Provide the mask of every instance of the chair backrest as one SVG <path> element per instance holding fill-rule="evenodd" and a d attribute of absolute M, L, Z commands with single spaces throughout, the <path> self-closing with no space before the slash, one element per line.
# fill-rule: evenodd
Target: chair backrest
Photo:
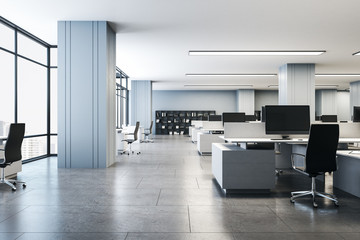
<path fill-rule="evenodd" d="M 136 122 L 136 126 L 134 132 L 134 141 L 137 141 L 138 139 L 138 132 L 140 124 L 140 122 Z"/>
<path fill-rule="evenodd" d="M 313 124 L 310 128 L 310 132 L 309 139 L 307 147 L 306 156 L 306 167 L 305 171 L 310 174 L 315 174 L 323 172 L 331 172 L 337 169 L 336 157 L 336 153 L 338 144 L 339 136 L 339 124 Z"/>
<path fill-rule="evenodd" d="M 22 159 L 21 150 L 21 146 L 23 141 L 25 130 L 25 124 L 23 123 L 19 123 L 15 124 L 11 124 L 10 127 L 8 137 L 6 141 L 5 148 L 4 147 L 5 154 L 4 152 L 5 156 L 6 163 L 11 163 Z"/>
<path fill-rule="evenodd" d="M 151 122 L 149 130 L 149 133 L 152 134 L 153 122 L 152 120 Z"/>

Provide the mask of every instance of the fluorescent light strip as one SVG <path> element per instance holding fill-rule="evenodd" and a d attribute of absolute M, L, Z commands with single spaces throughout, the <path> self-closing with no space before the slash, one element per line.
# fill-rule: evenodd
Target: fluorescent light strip
<path fill-rule="evenodd" d="M 204 86 L 215 87 L 223 86 L 228 87 L 238 86 L 247 87 L 253 87 L 253 85 L 247 84 L 185 84 L 184 87 L 203 86 L 202 87 Z"/>
<path fill-rule="evenodd" d="M 190 50 L 188 54 L 191 56 L 293 56 L 315 56 L 320 55 L 326 52 L 325 50 L 311 51 L 217 51 L 203 50 L 205 51 L 197 50 Z"/>
<path fill-rule="evenodd" d="M 315 74 L 315 76 L 320 77 L 360 77 L 360 74 Z"/>
<path fill-rule="evenodd" d="M 321 84 L 317 84 L 314 86 L 319 87 L 339 87 L 339 85 L 335 85 Z"/>
<path fill-rule="evenodd" d="M 360 51 L 354 53 L 351 55 L 355 56 L 359 56 L 360 55 Z"/>
<path fill-rule="evenodd" d="M 225 77 L 273 77 L 278 75 L 276 74 L 195 74 L 189 73 L 191 74 L 185 74 L 185 76 L 190 77 L 220 77 L 218 76 Z"/>

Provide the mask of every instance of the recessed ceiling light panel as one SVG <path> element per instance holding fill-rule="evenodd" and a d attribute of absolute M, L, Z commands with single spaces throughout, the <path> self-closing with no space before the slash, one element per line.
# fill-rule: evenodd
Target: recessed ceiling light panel
<path fill-rule="evenodd" d="M 315 74 L 315 76 L 320 77 L 360 77 L 360 74 Z"/>
<path fill-rule="evenodd" d="M 220 77 L 218 76 L 225 77 L 273 77 L 278 75 L 276 74 L 215 74 L 209 73 L 205 74 L 201 73 L 202 74 L 194 73 L 187 73 L 189 74 L 184 74 L 188 77 Z"/>
<path fill-rule="evenodd" d="M 302 51 L 281 51 L 283 50 L 275 51 L 266 51 L 268 50 L 260 51 L 222 51 L 216 50 L 218 51 L 206 50 L 190 50 L 189 53 L 190 56 L 313 56 L 320 55 L 326 52 L 325 50 L 309 51 L 306 50 Z"/>
<path fill-rule="evenodd" d="M 188 87 L 253 87 L 253 85 L 249 84 L 186 84 L 183 86 Z"/>

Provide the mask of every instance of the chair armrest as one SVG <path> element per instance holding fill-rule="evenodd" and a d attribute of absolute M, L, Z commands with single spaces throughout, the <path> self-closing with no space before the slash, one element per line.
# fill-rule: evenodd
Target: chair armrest
<path fill-rule="evenodd" d="M 291 160 L 292 168 L 295 170 L 300 171 L 298 170 L 303 171 L 302 169 L 296 167 L 295 162 L 294 156 L 297 156 L 303 158 L 304 169 L 306 169 L 306 163 L 305 158 L 307 157 L 303 154 L 296 153 L 292 153 L 291 156 Z"/>

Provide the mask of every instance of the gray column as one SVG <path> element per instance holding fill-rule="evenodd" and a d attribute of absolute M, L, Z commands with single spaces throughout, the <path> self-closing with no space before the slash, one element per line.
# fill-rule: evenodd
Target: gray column
<path fill-rule="evenodd" d="M 245 114 L 250 115 L 254 115 L 255 105 L 255 91 L 252 89 L 241 89 L 236 91 L 237 109 L 238 112 L 245 112 Z"/>
<path fill-rule="evenodd" d="M 105 168 L 115 162 L 115 85 L 116 37 L 115 33 L 105 21 L 58 21 L 58 147 L 58 167 L 63 168 Z"/>
<path fill-rule="evenodd" d="M 325 90 L 316 90 L 316 109 L 315 111 L 317 116 L 326 115 L 337 115 L 337 90 L 335 89 L 327 89 Z"/>
<path fill-rule="evenodd" d="M 131 125 L 135 125 L 136 122 L 139 121 L 142 127 L 149 128 L 151 123 L 152 117 L 152 81 L 142 81 L 135 80 L 131 81 L 130 100 L 130 107 L 131 111 L 130 115 L 131 117 L 130 121 Z M 171 101 L 171 99 L 168 100 Z"/>
<path fill-rule="evenodd" d="M 351 118 L 353 115 L 353 107 L 356 106 L 360 106 L 360 81 L 358 81 L 350 83 L 350 106 Z"/>
<path fill-rule="evenodd" d="M 285 64 L 279 68 L 279 104 L 282 105 L 286 104 L 301 105 L 310 105 L 310 113 L 311 121 L 315 121 L 315 64 Z"/>

